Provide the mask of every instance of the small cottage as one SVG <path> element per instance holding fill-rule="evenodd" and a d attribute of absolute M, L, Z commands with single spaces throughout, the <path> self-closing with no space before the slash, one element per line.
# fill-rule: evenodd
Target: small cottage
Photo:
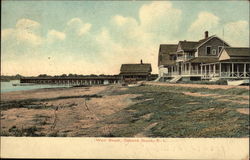
<path fill-rule="evenodd" d="M 120 75 L 122 80 L 131 79 L 133 79 L 137 81 L 145 80 L 149 80 L 151 75 L 152 69 L 151 64 L 147 63 L 143 63 L 141 59 L 141 63 L 137 64 L 122 64 L 120 70 Z"/>

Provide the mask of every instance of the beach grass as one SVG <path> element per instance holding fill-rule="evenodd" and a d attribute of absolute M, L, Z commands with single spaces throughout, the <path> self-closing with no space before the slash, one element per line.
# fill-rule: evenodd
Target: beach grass
<path fill-rule="evenodd" d="M 146 85 L 148 86 L 133 87 L 128 90 L 113 94 L 139 94 L 143 95 L 133 99 L 140 102 L 133 105 L 109 116 L 103 121 L 94 127 L 89 129 L 90 133 L 105 125 L 116 126 L 110 129 L 108 133 L 103 134 L 96 132 L 95 136 L 126 137 L 133 137 L 137 135 L 141 135 L 149 137 L 196 137 L 205 137 L 209 138 L 218 137 L 249 137 L 249 119 L 248 115 L 239 113 L 235 110 L 238 108 L 248 108 L 249 104 L 242 104 L 217 101 L 216 96 L 192 96 L 183 94 L 183 92 L 187 92 L 209 94 L 229 95 L 232 97 L 242 95 L 249 95 L 249 90 L 236 88 L 228 89 L 187 88 L 182 87 L 154 86 Z"/>

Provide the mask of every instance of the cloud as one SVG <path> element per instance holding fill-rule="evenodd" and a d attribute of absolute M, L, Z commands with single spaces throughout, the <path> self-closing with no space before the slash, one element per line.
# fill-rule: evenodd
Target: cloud
<path fill-rule="evenodd" d="M 14 31 L 14 29 L 4 29 L 2 30 L 1 31 L 1 39 L 4 40 L 8 39 L 9 37 L 13 35 Z"/>
<path fill-rule="evenodd" d="M 76 32 L 76 35 L 80 36 L 84 35 L 89 32 L 92 26 L 93 25 L 89 23 L 85 23 L 79 18 L 73 18 L 67 22 L 67 24 L 68 28 L 65 29 L 69 32 L 72 32 L 72 30 L 75 34 Z"/>
<path fill-rule="evenodd" d="M 139 63 L 141 58 L 145 62 L 151 63 L 153 68 L 153 72 L 157 72 L 157 56 L 158 48 L 160 43 L 167 43 L 176 42 L 177 44 L 178 37 L 175 36 L 178 32 L 180 24 L 182 11 L 177 9 L 172 6 L 171 2 L 152 2 L 148 4 L 142 5 L 138 11 L 138 15 L 139 19 L 134 19 L 136 18 L 120 15 L 116 15 L 112 17 L 111 22 L 111 26 L 105 30 L 103 34 L 106 39 L 102 41 L 105 43 L 104 47 L 112 49 L 108 50 L 106 49 L 102 50 L 104 56 L 108 56 L 110 60 L 115 59 L 115 62 L 109 62 L 115 64 L 118 69 L 122 63 Z"/>
<path fill-rule="evenodd" d="M 148 32 L 152 32 L 158 36 L 164 33 L 166 37 L 167 36 L 171 36 L 176 32 L 178 31 L 182 13 L 181 10 L 172 7 L 172 3 L 167 1 L 159 2 L 161 1 L 157 1 L 149 4 L 146 4 L 141 7 L 139 11 L 139 15 L 141 27 L 146 31 Z"/>
<path fill-rule="evenodd" d="M 213 30 L 218 26 L 219 22 L 219 17 L 215 16 L 213 13 L 205 12 L 200 12 L 197 19 L 192 23 L 188 30 L 189 34 L 193 36 L 202 35 L 201 33 L 203 33 L 205 31 L 209 31 Z"/>
<path fill-rule="evenodd" d="M 66 36 L 64 32 L 62 32 L 54 30 L 49 30 L 47 36 L 49 42 L 53 42 L 57 40 L 64 40 Z"/>
<path fill-rule="evenodd" d="M 10 40 L 14 42 L 12 43 L 24 43 L 27 45 L 38 45 L 42 44 L 43 40 L 41 36 L 39 34 L 40 23 L 37 22 L 29 19 L 21 19 L 17 21 L 16 26 L 17 27 L 13 28 L 4 29 L 1 31 L 3 40 L 5 41 Z"/>
<path fill-rule="evenodd" d="M 236 47 L 239 46 L 249 46 L 249 36 L 249 23 L 246 21 L 242 20 L 229 22 L 224 24 L 220 22 L 220 18 L 216 16 L 212 13 L 206 12 L 203 12 L 199 13 L 198 17 L 190 26 L 188 30 L 188 37 L 192 40 L 196 40 L 200 38 L 203 38 L 203 33 L 208 30 L 210 35 L 214 34 L 218 36 L 223 39 L 231 45 Z M 223 28 L 224 30 L 224 36 L 223 33 Z"/>
<path fill-rule="evenodd" d="M 39 28 L 40 27 L 40 23 L 37 22 L 29 19 L 21 19 L 17 21 L 16 26 L 17 29 L 28 30 L 35 30 Z"/>
<path fill-rule="evenodd" d="M 246 21 L 241 20 L 233 22 L 232 22 L 225 24 L 224 29 L 224 36 L 227 41 L 228 39 L 229 44 L 233 45 L 234 46 L 248 46 L 249 48 L 249 23 Z"/>

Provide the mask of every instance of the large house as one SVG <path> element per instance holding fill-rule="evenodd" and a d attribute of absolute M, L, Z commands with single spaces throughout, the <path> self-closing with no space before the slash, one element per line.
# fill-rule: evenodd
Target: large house
<path fill-rule="evenodd" d="M 215 35 L 211 36 L 208 35 L 208 31 L 206 31 L 204 38 L 198 41 L 181 41 L 177 44 L 161 44 L 160 46 L 158 59 L 159 77 L 159 81 L 164 81 L 169 78 L 171 82 L 175 82 L 179 80 L 200 80 L 204 79 L 209 80 L 218 80 L 222 78 L 228 79 L 233 78 L 238 79 L 249 78 L 250 66 L 250 49 L 241 47 L 232 47 L 227 43 L 223 40 Z"/>
<path fill-rule="evenodd" d="M 120 75 L 122 80 L 131 79 L 135 79 L 136 81 L 145 80 L 150 80 L 150 78 L 152 70 L 151 64 L 147 63 L 143 63 L 141 59 L 141 63 L 137 64 L 122 64 L 120 70 Z"/>

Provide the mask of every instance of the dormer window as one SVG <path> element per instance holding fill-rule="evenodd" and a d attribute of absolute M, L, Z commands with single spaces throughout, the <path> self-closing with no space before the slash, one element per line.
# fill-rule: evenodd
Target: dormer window
<path fill-rule="evenodd" d="M 216 49 L 213 49 L 212 51 L 212 55 L 216 55 Z"/>
<path fill-rule="evenodd" d="M 207 55 L 211 55 L 211 46 L 206 46 L 206 53 Z"/>

